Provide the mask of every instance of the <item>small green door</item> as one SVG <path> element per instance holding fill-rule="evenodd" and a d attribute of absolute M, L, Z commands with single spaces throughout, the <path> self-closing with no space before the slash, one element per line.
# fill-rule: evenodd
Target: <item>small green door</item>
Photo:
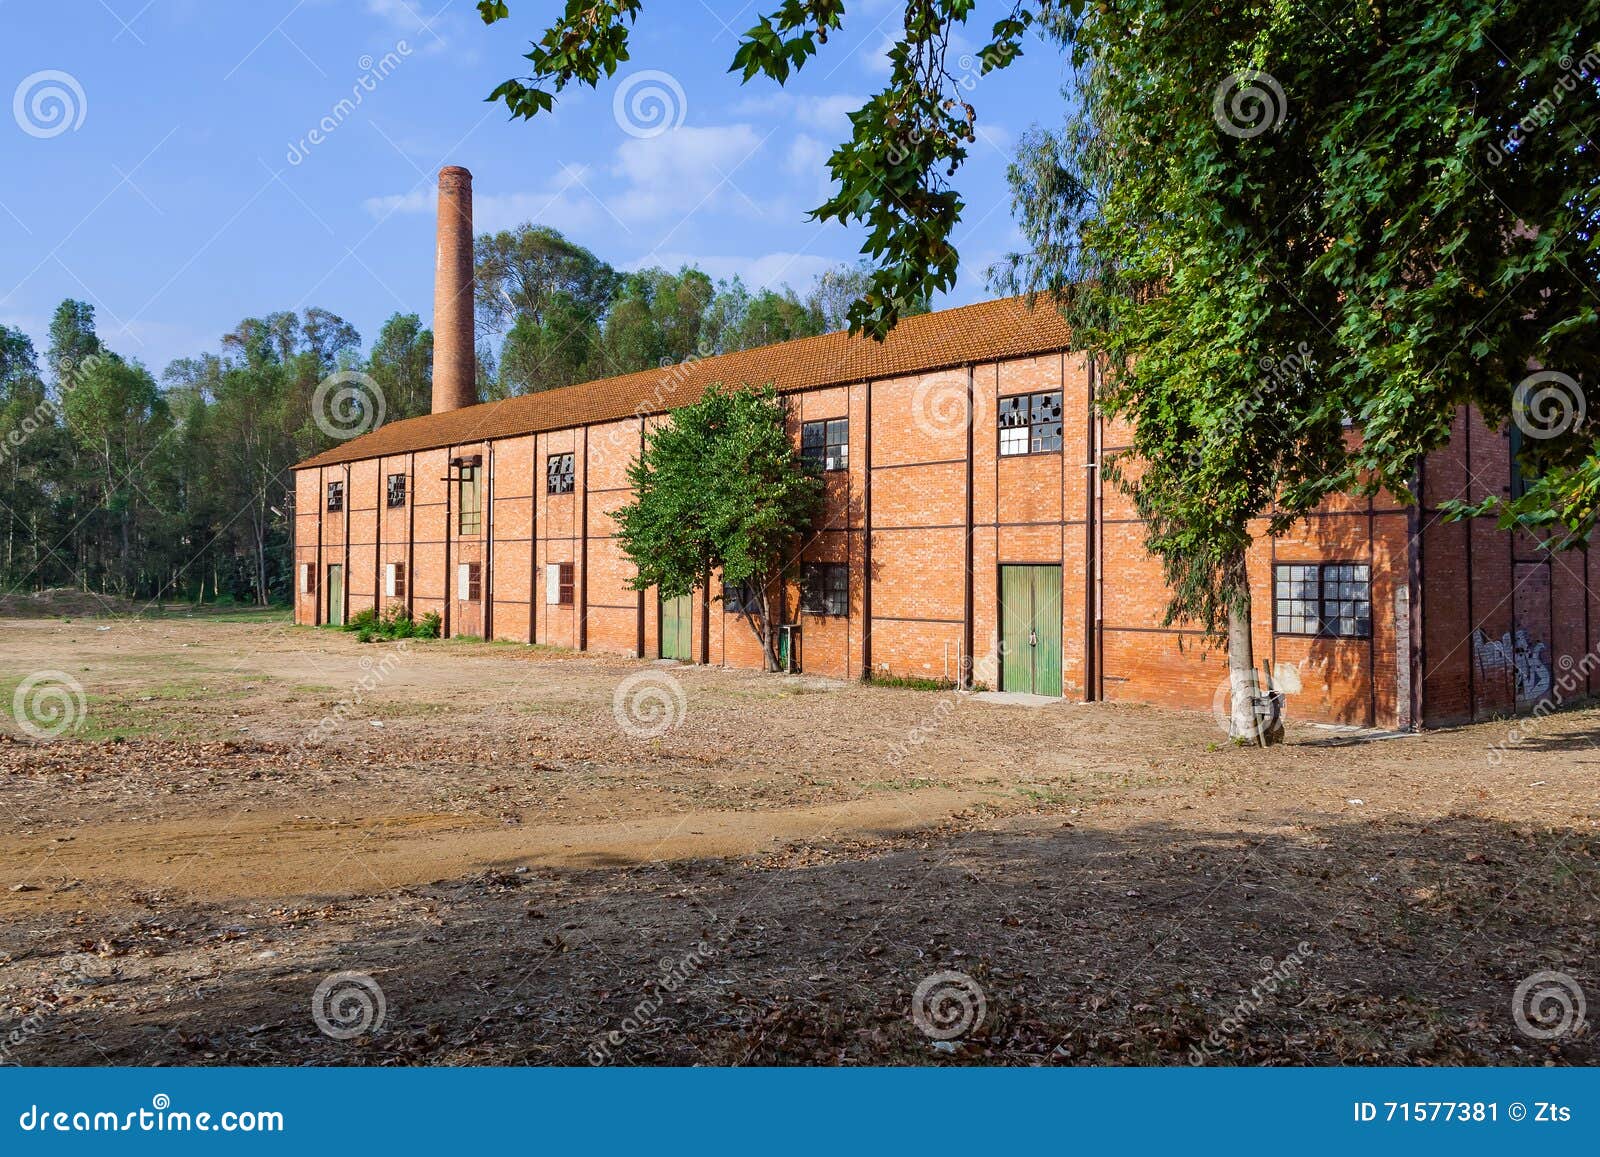
<path fill-rule="evenodd" d="M 691 661 L 691 638 L 692 596 L 685 595 L 670 599 L 661 599 L 660 604 L 660 654 L 662 658 Z"/>
<path fill-rule="evenodd" d="M 332 626 L 342 626 L 344 622 L 344 590 L 342 565 L 329 565 L 326 588 L 328 601 L 326 624 Z"/>
<path fill-rule="evenodd" d="M 1002 690 L 1052 696 L 1062 695 L 1061 652 L 1061 567 L 1052 565 L 1009 565 L 1000 567 L 1002 667 Z"/>

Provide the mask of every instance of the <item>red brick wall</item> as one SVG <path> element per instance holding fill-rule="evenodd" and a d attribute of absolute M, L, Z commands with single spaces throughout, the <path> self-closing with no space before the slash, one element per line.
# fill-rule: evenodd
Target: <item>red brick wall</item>
<path fill-rule="evenodd" d="M 1421 659 L 1425 722 L 1445 724 L 1558 705 L 1595 693 L 1600 684 L 1594 653 L 1600 621 L 1590 581 L 1588 550 L 1579 549 L 1552 556 L 1527 535 L 1501 532 L 1490 519 L 1447 522 L 1439 507 L 1451 498 L 1475 502 L 1492 495 L 1509 496 L 1513 476 L 1508 434 L 1490 429 L 1476 412 L 1463 409 L 1457 416 L 1450 446 L 1428 456 L 1422 470 L 1421 565 L 1423 644 Z"/>
<path fill-rule="evenodd" d="M 803 421 L 849 418 L 849 470 L 827 474 L 825 511 L 796 553 L 795 562 L 845 562 L 851 577 L 848 615 L 799 614 L 796 585 L 785 588 L 785 621 L 799 621 L 805 671 L 843 679 L 871 674 L 957 678 L 965 660 L 980 684 L 1000 685 L 998 567 L 1010 563 L 1058 563 L 1062 569 L 1062 670 L 1064 695 L 1212 709 L 1227 675 L 1219 641 L 1187 624 L 1163 625 L 1167 597 L 1159 565 L 1143 548 L 1143 527 L 1117 487 L 1095 486 L 1087 463 L 1126 444 L 1128 431 L 1091 416 L 1089 371 L 1082 356 L 1057 354 L 789 395 L 789 428 L 797 444 Z M 1270 666 L 1296 718 L 1372 726 L 1404 725 L 1413 719 L 1413 683 L 1423 722 L 1444 723 L 1532 706 L 1540 694 L 1584 694 L 1600 688 L 1593 652 L 1600 626 L 1584 551 L 1553 558 L 1481 520 L 1471 526 L 1443 521 L 1440 503 L 1510 487 L 1507 438 L 1462 413 L 1450 446 L 1430 456 L 1421 474 L 1422 507 L 1409 511 L 1388 495 L 1335 498 L 1277 540 L 1260 537 L 1250 559 L 1256 663 Z M 345 565 L 348 612 L 381 605 L 384 563 L 407 563 L 406 600 L 414 614 L 448 611 L 448 632 L 652 657 L 661 653 L 657 591 L 634 592 L 610 515 L 630 497 L 625 473 L 653 416 L 299 472 L 296 481 L 296 622 L 325 622 L 327 566 Z M 1280 636 L 1273 629 L 1272 566 L 1289 562 L 1359 562 L 1371 566 L 1374 629 L 1369 639 Z M 1060 389 L 1064 397 L 1061 453 L 1000 457 L 995 415 L 1001 397 Z M 742 616 L 726 613 L 717 577 L 693 598 L 692 655 L 729 666 L 760 668 L 760 644 Z M 483 529 L 462 536 L 445 481 L 449 460 L 465 453 L 484 456 Z M 568 496 L 546 493 L 546 458 L 562 451 L 576 455 L 577 490 Z M 574 565 L 577 592 L 572 606 L 547 603 L 545 567 L 564 562 Z M 456 566 L 470 560 L 483 565 L 481 599 L 456 598 Z M 387 474 L 408 474 L 406 507 L 385 508 Z M 345 511 L 325 511 L 326 483 L 346 481 Z M 300 563 L 312 566 L 314 590 L 300 592 Z"/>

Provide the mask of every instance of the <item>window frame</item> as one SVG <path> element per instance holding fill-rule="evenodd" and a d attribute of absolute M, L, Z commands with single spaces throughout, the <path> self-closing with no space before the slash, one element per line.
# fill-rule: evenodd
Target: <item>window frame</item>
<path fill-rule="evenodd" d="M 575 564 L 570 562 L 557 563 L 558 569 L 558 601 L 556 605 L 568 606 L 575 605 Z"/>
<path fill-rule="evenodd" d="M 554 496 L 569 495 L 575 493 L 576 464 L 575 453 L 570 451 L 547 454 L 547 495 Z M 563 464 L 566 468 L 559 470 L 551 469 L 553 464 Z M 558 488 L 558 479 L 564 479 L 564 483 Z"/>
<path fill-rule="evenodd" d="M 1059 389 L 1002 395 L 997 400 L 997 457 L 1010 458 L 1063 453 L 1065 444 L 1064 429 L 1064 389 Z M 1024 449 L 1007 449 L 1007 431 L 1026 431 Z M 1040 419 L 1038 415 L 1041 400 L 1055 397 L 1056 416 Z M 1040 431 L 1056 426 L 1053 436 L 1055 445 L 1047 447 L 1039 447 Z M 1022 409 L 1007 412 L 1006 407 L 1007 402 L 1021 403 Z M 1021 422 L 1006 421 L 1012 413 L 1027 419 Z"/>
<path fill-rule="evenodd" d="M 326 482 L 326 512 L 342 512 L 344 508 L 344 482 L 340 480 Z"/>
<path fill-rule="evenodd" d="M 481 464 L 475 459 L 462 459 L 457 464 L 457 535 L 478 535 L 482 533 L 482 487 Z M 467 502 L 469 492 L 472 497 L 470 510 Z"/>
<path fill-rule="evenodd" d="M 750 580 L 736 583 L 723 585 L 722 595 L 725 613 L 744 615 L 759 613 L 760 609 L 759 599 L 756 592 L 756 584 Z"/>
<path fill-rule="evenodd" d="M 458 602 L 479 602 L 482 598 L 482 571 L 480 562 L 464 561 L 458 564 L 458 576 L 456 596 Z M 464 579 L 465 590 L 461 590 L 463 583 Z"/>
<path fill-rule="evenodd" d="M 402 508 L 406 505 L 407 495 L 407 478 L 404 472 L 387 474 L 387 508 L 391 509 Z"/>
<path fill-rule="evenodd" d="M 828 617 L 848 617 L 850 603 L 849 564 L 836 562 L 801 563 L 800 613 Z M 834 582 L 837 576 L 842 582 Z"/>
<path fill-rule="evenodd" d="M 404 562 L 390 562 L 386 564 L 385 583 L 385 597 L 398 600 L 406 598 L 406 568 Z"/>
<path fill-rule="evenodd" d="M 823 472 L 847 472 L 849 468 L 849 416 L 804 421 L 801 425 L 801 458 L 816 463 Z M 812 438 L 807 436 L 817 430 L 818 437 Z M 837 432 L 839 440 L 833 438 Z"/>
<path fill-rule="evenodd" d="M 1342 640 L 1369 640 L 1373 637 L 1372 620 L 1372 563 L 1349 560 L 1276 560 L 1272 569 L 1272 623 L 1274 636 Z M 1287 577 L 1280 580 L 1280 572 L 1298 569 L 1315 570 L 1315 627 L 1311 630 L 1295 630 L 1282 628 L 1284 603 L 1306 605 L 1314 600 L 1301 594 L 1279 595 L 1280 582 L 1305 582 L 1303 578 Z M 1342 591 L 1329 595 L 1329 583 L 1349 582 L 1365 584 L 1365 598 L 1344 597 Z M 1329 615 L 1329 605 L 1341 603 L 1356 607 L 1365 606 L 1365 616 Z M 1365 624 L 1365 631 L 1346 631 L 1329 628 L 1329 622 L 1337 623 L 1351 617 Z M 1365 572 L 1363 576 L 1340 574 L 1341 568 Z M 1301 613 L 1287 617 L 1305 619 L 1312 617 Z"/>

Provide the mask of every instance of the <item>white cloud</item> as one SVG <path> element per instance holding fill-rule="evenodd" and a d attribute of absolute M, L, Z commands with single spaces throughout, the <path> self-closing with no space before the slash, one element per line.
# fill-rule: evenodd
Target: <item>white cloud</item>
<path fill-rule="evenodd" d="M 543 225 L 570 232 L 614 222 L 604 205 L 586 188 L 593 174 L 583 165 L 567 165 L 560 169 L 545 189 L 494 193 L 475 192 L 472 205 L 475 231 L 500 231 L 527 222 Z M 369 197 L 363 203 L 363 208 L 374 217 L 381 219 L 392 214 L 433 214 L 436 210 L 437 192 L 430 181 L 405 193 Z"/>
<path fill-rule="evenodd" d="M 630 262 L 621 263 L 623 268 L 632 269 L 656 266 L 674 270 L 684 265 L 696 265 L 717 280 L 739 276 L 752 291 L 766 288 L 779 289 L 787 285 L 803 293 L 821 272 L 839 263 L 837 259 L 812 254 L 777 252 L 754 256 L 738 255 L 706 255 L 677 252 L 654 252 Z"/>
<path fill-rule="evenodd" d="M 740 194 L 740 170 L 759 150 L 764 140 L 748 123 L 715 127 L 683 127 L 648 139 L 629 139 L 618 148 L 612 173 L 626 182 L 624 188 L 606 202 L 624 220 L 653 220 L 673 213 L 682 214 L 718 207 L 748 208 L 760 213 L 760 203 Z"/>

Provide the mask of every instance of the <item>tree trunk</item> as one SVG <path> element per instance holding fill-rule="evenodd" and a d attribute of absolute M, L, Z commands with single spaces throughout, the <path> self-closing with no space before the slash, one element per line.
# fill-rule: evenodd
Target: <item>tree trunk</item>
<path fill-rule="evenodd" d="M 1254 664 L 1251 625 L 1251 596 L 1242 555 L 1234 568 L 1238 581 L 1237 592 L 1230 602 L 1227 625 L 1228 667 L 1231 702 L 1230 735 L 1236 742 L 1256 744 L 1264 747 L 1283 741 L 1282 721 L 1269 717 L 1257 719 L 1256 700 L 1271 690 L 1262 686 Z"/>

